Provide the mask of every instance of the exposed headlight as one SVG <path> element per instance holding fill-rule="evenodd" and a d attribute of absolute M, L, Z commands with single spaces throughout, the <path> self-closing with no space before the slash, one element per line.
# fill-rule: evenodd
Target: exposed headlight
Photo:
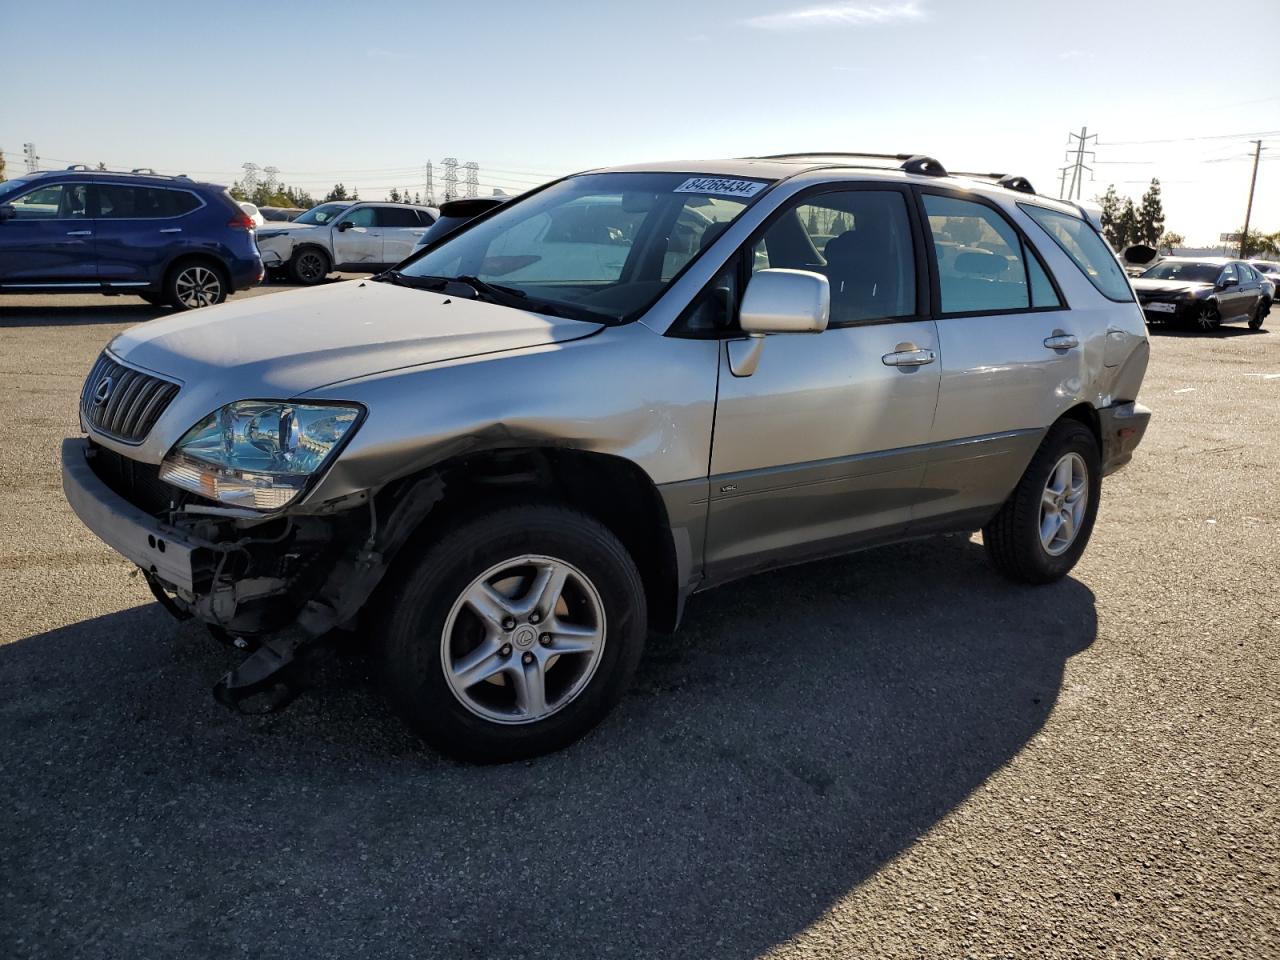
<path fill-rule="evenodd" d="M 279 509 L 295 499 L 357 425 L 364 409 L 352 405 L 266 401 L 240 401 L 223 406 L 190 429 L 162 462 L 159 477 L 166 482 L 222 503 L 261 510 Z"/>

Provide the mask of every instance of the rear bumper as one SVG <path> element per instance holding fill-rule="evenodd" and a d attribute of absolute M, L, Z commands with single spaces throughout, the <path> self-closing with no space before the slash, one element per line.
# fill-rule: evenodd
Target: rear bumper
<path fill-rule="evenodd" d="M 1134 451 L 1144 437 L 1152 412 L 1138 402 L 1128 402 L 1098 409 L 1102 436 L 1102 474 L 1106 476 L 1119 470 L 1131 460 Z"/>
<path fill-rule="evenodd" d="M 265 270 L 263 259 L 256 255 L 251 258 L 244 258 L 233 261 L 229 266 L 231 286 L 233 292 L 251 287 L 261 282 L 264 276 Z"/>
<path fill-rule="evenodd" d="M 182 533 L 161 523 L 114 492 L 94 472 L 88 463 L 89 443 L 83 439 L 65 439 L 61 447 L 63 491 L 69 504 L 85 526 L 112 548 L 171 587 L 190 594 L 194 592 L 193 557 L 200 545 L 187 539 Z"/>

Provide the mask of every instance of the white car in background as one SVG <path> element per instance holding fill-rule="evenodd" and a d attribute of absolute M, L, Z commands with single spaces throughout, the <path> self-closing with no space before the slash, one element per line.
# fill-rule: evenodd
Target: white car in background
<path fill-rule="evenodd" d="M 261 228 L 266 221 L 256 205 L 249 202 L 238 202 L 239 207 L 253 220 L 256 228 Z"/>
<path fill-rule="evenodd" d="M 257 232 L 258 246 L 266 269 L 274 274 L 286 273 L 296 282 L 306 285 L 318 284 L 332 271 L 379 272 L 403 260 L 412 252 L 419 239 L 439 216 L 438 211 L 430 207 L 390 202 L 334 201 L 318 205 L 290 222 L 274 222 Z"/>

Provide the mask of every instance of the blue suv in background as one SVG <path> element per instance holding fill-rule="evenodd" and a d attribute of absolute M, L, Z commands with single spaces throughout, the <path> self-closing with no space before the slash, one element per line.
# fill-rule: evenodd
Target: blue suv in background
<path fill-rule="evenodd" d="M 264 269 L 255 241 L 254 222 L 236 203 L 223 186 L 140 171 L 123 174 L 75 166 L 62 171 L 32 173 L 0 184 L 0 293 L 79 292 L 138 295 L 149 302 L 184 310 L 221 303 L 229 294 L 261 281 Z"/>

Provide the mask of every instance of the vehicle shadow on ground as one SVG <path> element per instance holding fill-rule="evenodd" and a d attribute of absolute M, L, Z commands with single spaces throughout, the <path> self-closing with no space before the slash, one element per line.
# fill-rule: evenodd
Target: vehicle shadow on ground
<path fill-rule="evenodd" d="M 193 625 L 175 625 L 153 604 L 86 621 L 0 647 L 0 717 L 7 733 L 0 746 L 5 830 L 9 956 L 90 954 L 158 957 L 242 953 L 270 956 L 362 956 L 753 957 L 798 933 L 942 819 L 1019 752 L 1044 724 L 1058 696 L 1066 661 L 1093 643 L 1097 626 L 1093 593 L 1074 579 L 1035 589 L 998 579 L 969 539 L 949 536 L 755 577 L 694 598 L 680 634 L 653 637 L 633 690 L 598 731 L 571 749 L 532 762 L 496 767 L 457 765 L 421 747 L 386 709 L 362 656 L 340 659 L 287 713 L 265 718 L 236 717 L 212 703 L 207 688 L 234 659 Z"/>
<path fill-rule="evenodd" d="M 1205 339 L 1209 340 L 1266 335 L 1270 332 L 1265 321 L 1263 326 L 1257 330 L 1251 329 L 1245 324 L 1220 326 L 1211 331 L 1194 330 L 1181 327 L 1161 324 L 1149 326 L 1148 331 L 1151 335 L 1188 338 Z"/>
<path fill-rule="evenodd" d="M 0 297 L 0 328 L 29 327 L 55 327 L 106 324 L 139 323 L 175 314 L 172 308 L 152 305 L 131 297 L 121 298 L 101 298 L 98 302 L 86 295 L 85 302 L 62 306 L 24 302 L 22 297 Z"/>

